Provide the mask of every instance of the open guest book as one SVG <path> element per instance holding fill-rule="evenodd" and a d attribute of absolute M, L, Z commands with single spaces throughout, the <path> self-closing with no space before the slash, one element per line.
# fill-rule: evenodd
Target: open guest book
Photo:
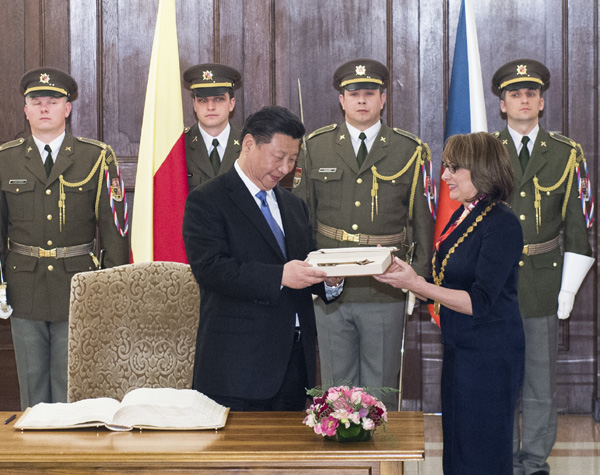
<path fill-rule="evenodd" d="M 104 426 L 110 430 L 125 431 L 135 428 L 165 430 L 192 430 L 215 429 L 224 427 L 229 413 L 229 408 L 221 405 L 196 390 L 188 389 L 158 388 L 138 388 L 126 393 L 121 402 L 111 398 L 93 398 L 70 403 L 40 403 L 26 410 L 15 424 L 16 429 L 32 429 L 39 430 L 96 427 Z"/>

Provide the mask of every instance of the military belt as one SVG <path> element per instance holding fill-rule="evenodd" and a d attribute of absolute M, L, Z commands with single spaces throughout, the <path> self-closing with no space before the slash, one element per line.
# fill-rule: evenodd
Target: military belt
<path fill-rule="evenodd" d="M 28 246 L 12 241 L 9 237 L 8 242 L 8 249 L 18 254 L 39 258 L 67 258 L 85 255 L 89 255 L 93 250 L 95 242 L 73 246 L 62 247 L 50 249 L 45 249 L 35 246 Z"/>
<path fill-rule="evenodd" d="M 352 242 L 363 245 L 371 244 L 390 245 L 396 244 L 404 242 L 406 235 L 406 230 L 404 230 L 400 233 L 387 235 L 373 235 L 362 233 L 347 233 L 345 230 L 332 227 L 319 222 L 317 222 L 317 231 L 327 237 L 342 242 Z"/>
<path fill-rule="evenodd" d="M 523 254 L 528 255 L 534 255 L 546 253 L 556 249 L 559 247 L 559 235 L 553 239 L 546 242 L 533 244 L 525 244 L 523 248 Z"/>

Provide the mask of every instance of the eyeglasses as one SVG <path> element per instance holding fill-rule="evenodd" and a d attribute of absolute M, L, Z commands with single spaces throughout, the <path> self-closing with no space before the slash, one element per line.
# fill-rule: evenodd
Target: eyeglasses
<path fill-rule="evenodd" d="M 452 174 L 456 173 L 457 170 L 461 168 L 460 166 L 456 166 L 448 164 L 444 162 L 442 162 L 442 166 L 446 169 Z"/>

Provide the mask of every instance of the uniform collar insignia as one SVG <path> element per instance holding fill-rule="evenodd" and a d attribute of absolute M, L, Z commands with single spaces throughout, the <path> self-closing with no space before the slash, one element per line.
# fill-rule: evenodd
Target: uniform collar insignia
<path fill-rule="evenodd" d="M 339 140 L 345 140 L 345 134 L 343 134 L 339 136 Z"/>
<path fill-rule="evenodd" d="M 197 142 L 198 138 L 197 136 L 194 136 L 192 140 L 192 142 Z"/>
<path fill-rule="evenodd" d="M 235 145 L 239 146 L 240 145 L 239 140 L 235 139 L 237 140 L 234 140 L 233 144 L 234 142 L 234 146 Z"/>
<path fill-rule="evenodd" d="M 545 141 L 543 141 L 539 144 L 543 147 L 546 147 L 547 145 Z"/>
<path fill-rule="evenodd" d="M 503 145 L 507 145 L 508 144 L 508 140 L 505 139 L 502 141 Z"/>
<path fill-rule="evenodd" d="M 65 147 L 65 150 L 70 152 L 71 151 L 71 147 L 70 146 L 66 146 L 68 147 Z"/>
<path fill-rule="evenodd" d="M 386 138 L 382 136 L 381 138 L 380 136 L 380 141 L 384 143 L 386 142 Z"/>
<path fill-rule="evenodd" d="M 32 151 L 32 147 L 28 147 L 27 150 L 28 153 Z"/>

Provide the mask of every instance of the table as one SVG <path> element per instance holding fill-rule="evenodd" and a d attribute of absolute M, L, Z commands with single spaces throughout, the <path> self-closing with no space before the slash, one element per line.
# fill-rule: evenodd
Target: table
<path fill-rule="evenodd" d="M 13 421 L 7 425 L 0 424 L 0 473 L 38 473 L 45 470 L 55 473 L 88 474 L 92 472 L 137 474 L 157 471 L 164 473 L 179 471 L 188 474 L 228 473 L 263 474 L 298 474 L 307 472 L 331 475 L 402 475 L 404 460 L 424 460 L 424 421 L 422 412 L 391 412 L 385 431 L 379 428 L 370 442 L 340 443 L 325 440 L 302 423 L 304 412 L 230 412 L 226 427 L 217 431 L 150 431 L 114 432 L 101 428 L 48 431 L 15 431 Z M 12 413 L 0 411 L 0 420 L 5 421 Z"/>

